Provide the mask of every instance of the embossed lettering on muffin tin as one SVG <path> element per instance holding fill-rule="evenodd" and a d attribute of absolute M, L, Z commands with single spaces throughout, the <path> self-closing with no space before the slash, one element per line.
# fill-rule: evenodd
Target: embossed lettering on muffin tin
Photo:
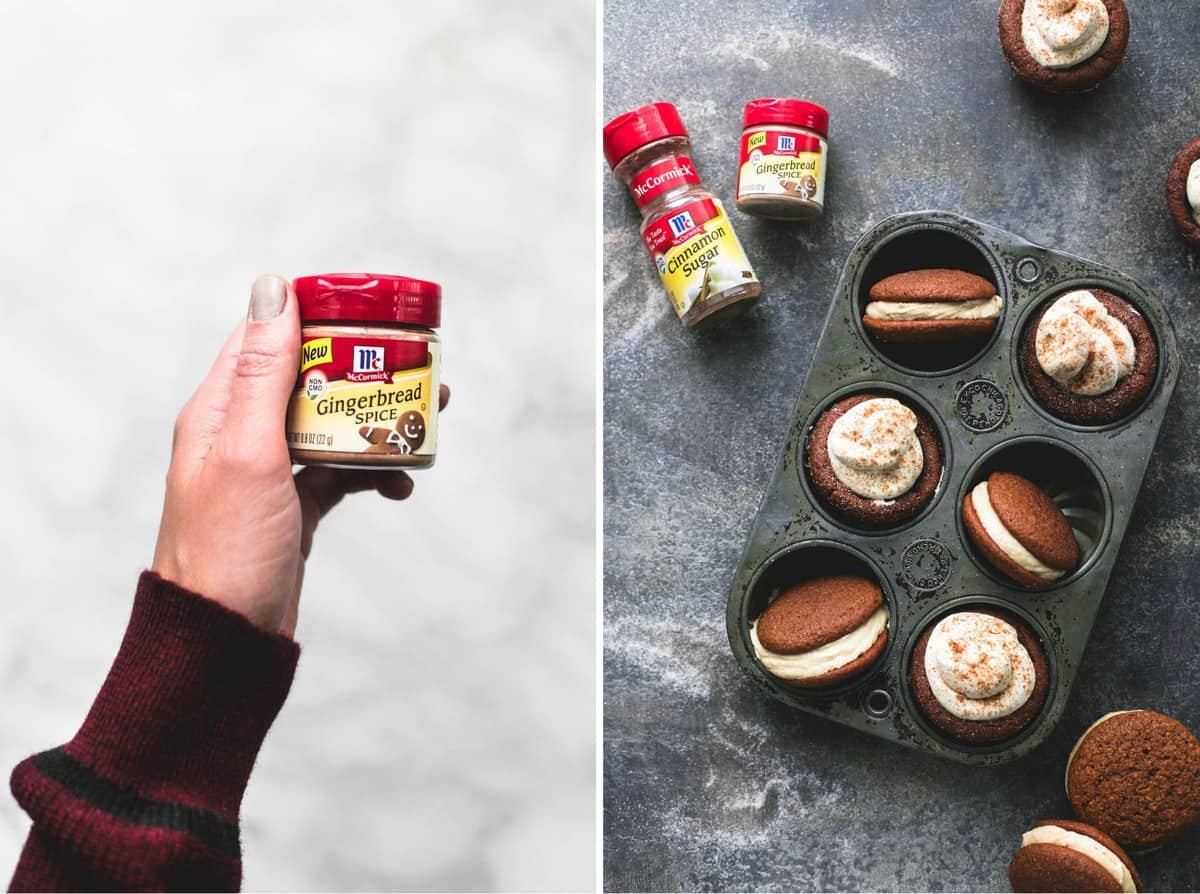
<path fill-rule="evenodd" d="M 1133 279 L 1087 260 L 1034 245 L 1009 232 L 945 212 L 920 212 L 889 217 L 862 237 L 846 260 L 808 376 L 790 419 L 786 440 L 730 589 L 726 624 L 734 654 L 759 687 L 793 707 L 907 746 L 970 764 L 999 764 L 1026 754 L 1045 740 L 1061 716 L 1179 374 L 1179 359 L 1174 332 L 1161 302 Z M 1053 679 L 1046 703 L 1036 720 L 1014 738 L 993 746 L 968 746 L 941 735 L 915 710 L 909 686 L 907 662 L 912 645 L 924 626 L 953 607 L 992 603 L 1026 617 L 1042 636 Z M 867 532 L 842 523 L 816 501 L 803 466 L 804 443 L 816 415 L 837 396 L 880 390 L 914 395 L 931 415 L 945 451 L 943 479 L 930 506 L 913 521 L 889 530 Z M 1020 334 L 1032 306 L 1082 283 L 1109 290 L 1131 302 L 1144 315 L 1159 345 L 1157 381 L 1143 405 L 1126 419 L 1105 428 L 1084 428 L 1058 420 L 1035 404 L 1021 378 L 1017 356 Z M 763 581 L 776 563 L 805 552 L 807 577 L 820 575 L 824 554 L 810 547 L 857 556 L 882 585 L 891 613 L 888 650 L 860 679 L 832 690 L 805 691 L 776 680 L 759 665 L 748 640 L 748 625 L 764 607 Z M 1098 538 L 1098 545 L 1079 570 L 1048 591 L 1028 592 L 993 572 L 962 537 L 960 506 L 970 478 L 1006 451 L 1026 449 L 1032 443 L 1072 453 L 1096 480 L 1096 492 L 1075 509 Z M 861 294 L 882 275 L 927 266 L 978 268 L 983 257 L 1007 306 L 993 338 L 974 357 L 943 370 L 913 369 L 885 356 L 861 329 Z M 1007 399 L 1006 417 L 995 428 L 975 432 L 959 420 L 957 400 L 963 384 L 981 378 L 994 383 Z M 934 591 L 922 589 L 923 576 L 912 577 L 910 545 L 921 540 L 941 543 L 950 559 L 947 579 Z M 866 710 L 871 693 L 890 692 L 893 702 L 883 714 Z M 1016 272 L 1029 258 L 1038 265 L 1038 277 L 1025 284 Z M 881 249 L 886 248 L 892 267 L 880 266 Z M 930 247 L 947 249 L 944 257 L 929 257 Z"/>

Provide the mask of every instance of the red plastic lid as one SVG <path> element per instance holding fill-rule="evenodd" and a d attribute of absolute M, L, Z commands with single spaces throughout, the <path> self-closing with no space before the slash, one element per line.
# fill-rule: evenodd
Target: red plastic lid
<path fill-rule="evenodd" d="M 435 328 L 440 325 L 441 287 L 436 283 L 407 277 L 364 273 L 337 273 L 300 277 L 293 282 L 303 321 L 371 321 L 417 325 Z"/>
<path fill-rule="evenodd" d="M 765 124 L 782 124 L 809 128 L 824 136 L 828 135 L 829 113 L 825 108 L 810 102 L 785 98 L 764 98 L 749 101 L 744 108 L 744 127 Z"/>
<path fill-rule="evenodd" d="M 634 151 L 648 144 L 667 137 L 688 136 L 688 132 L 675 106 L 670 103 L 661 102 L 644 106 L 616 117 L 603 127 L 604 154 L 611 167 L 615 167 L 624 158 Z"/>

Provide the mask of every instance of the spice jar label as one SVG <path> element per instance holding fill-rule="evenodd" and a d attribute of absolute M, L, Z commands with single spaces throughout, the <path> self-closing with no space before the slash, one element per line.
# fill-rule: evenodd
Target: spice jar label
<path fill-rule="evenodd" d="M 683 317 L 695 305 L 736 286 L 759 282 L 719 200 L 699 197 L 651 221 L 642 233 L 645 246 L 653 258 L 663 284 L 679 316 Z"/>
<path fill-rule="evenodd" d="M 638 172 L 634 179 L 630 182 L 629 187 L 639 207 L 643 206 L 666 191 L 686 185 L 700 184 L 701 180 L 691 159 L 685 156 L 672 157 L 650 165 Z"/>
<path fill-rule="evenodd" d="M 440 345 L 436 342 L 374 339 L 365 336 L 336 336 L 307 339 L 302 345 L 300 377 L 289 405 L 285 433 L 289 447 L 315 452 L 400 455 L 436 455 Z"/>
<path fill-rule="evenodd" d="M 827 147 L 824 140 L 816 136 L 790 131 L 760 129 L 748 131 L 742 136 L 741 157 L 742 162 L 738 174 L 737 194 L 739 198 L 755 195 L 795 196 L 824 205 L 826 155 Z"/>

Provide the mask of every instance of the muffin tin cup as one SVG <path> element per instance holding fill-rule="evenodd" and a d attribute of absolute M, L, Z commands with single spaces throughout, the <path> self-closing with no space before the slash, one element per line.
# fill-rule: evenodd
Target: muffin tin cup
<path fill-rule="evenodd" d="M 926 734 L 950 748 L 967 750 L 974 755 L 998 754 L 1011 750 L 1023 740 L 1037 735 L 1040 727 L 1047 723 L 1051 701 L 1058 675 L 1055 652 L 1049 648 L 1049 639 L 1039 620 L 1027 609 L 1009 600 L 985 596 L 964 596 L 939 605 L 932 609 L 913 626 L 903 649 L 901 665 L 906 670 L 911 667 L 913 653 L 923 632 L 949 614 L 960 611 L 977 611 L 1002 610 L 1024 620 L 1038 637 L 1045 651 L 1050 680 L 1046 701 L 1030 724 L 1008 739 L 996 743 L 969 745 L 959 742 L 935 726 L 917 706 L 911 687 L 906 684 L 901 690 L 905 709 L 909 715 Z M 1051 722 L 1046 733 L 1053 727 Z"/>
<path fill-rule="evenodd" d="M 1178 377 L 1180 360 L 1173 330 L 1162 303 L 1137 282 L 1116 271 L 1074 256 L 1034 245 L 1009 232 L 943 211 L 894 215 L 872 229 L 853 247 L 840 276 L 810 370 L 792 414 L 779 460 L 749 536 L 730 589 L 726 624 L 734 656 L 765 692 L 793 707 L 901 744 L 968 764 L 999 764 L 1028 753 L 1046 739 L 1061 716 Z M 937 732 L 914 707 L 907 668 L 913 644 L 925 626 L 955 606 L 996 605 L 1025 618 L 1042 637 L 1052 677 L 1046 703 L 1035 721 L 1010 739 L 988 746 L 968 746 Z M 805 440 L 820 410 L 839 397 L 870 390 L 913 399 L 933 420 L 944 450 L 943 478 L 930 504 L 912 520 L 892 528 L 865 531 L 841 520 L 817 501 L 804 466 Z M 1032 310 L 1062 292 L 1092 285 L 1123 297 L 1142 313 L 1156 339 L 1159 356 L 1156 382 L 1138 410 L 1111 425 L 1086 427 L 1059 420 L 1035 403 L 1019 369 L 1020 336 Z M 773 579 L 789 556 L 829 556 L 812 550 L 840 550 L 878 578 L 891 612 L 888 650 L 861 678 L 830 691 L 805 691 L 776 680 L 760 666 L 750 645 L 747 626 L 765 606 L 764 581 L 776 586 L 797 581 Z M 863 331 L 861 316 L 869 286 L 890 273 L 935 266 L 965 269 L 991 278 L 1006 306 L 991 337 L 954 356 L 914 358 L 875 343 Z M 1081 546 L 1081 567 L 1046 591 L 1028 591 L 996 572 L 963 536 L 960 505 L 971 486 L 995 467 L 1026 474 L 1048 489 L 1067 515 Z M 824 563 L 793 560 L 800 575 L 815 577 Z"/>
<path fill-rule="evenodd" d="M 747 596 L 742 602 L 739 630 L 745 634 L 741 646 L 750 657 L 756 681 L 781 700 L 813 707 L 830 704 L 839 698 L 861 691 L 865 680 L 871 679 L 888 661 L 896 647 L 896 601 L 892 586 L 875 562 L 860 551 L 830 540 L 805 540 L 786 547 L 766 560 L 759 568 L 747 587 Z M 749 626 L 783 590 L 812 578 L 851 574 L 873 580 L 880 585 L 889 615 L 888 640 L 883 652 L 875 662 L 856 679 L 828 687 L 798 687 L 774 676 L 763 667 L 754 653 L 749 636 Z M 873 708 L 876 713 L 881 713 L 877 696 Z"/>

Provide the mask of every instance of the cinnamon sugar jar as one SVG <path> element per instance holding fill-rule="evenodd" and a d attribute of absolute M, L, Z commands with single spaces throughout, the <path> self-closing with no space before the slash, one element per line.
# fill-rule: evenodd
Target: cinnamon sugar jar
<path fill-rule="evenodd" d="M 690 327 L 721 312 L 747 308 L 761 295 L 761 287 L 720 200 L 703 188 L 692 158 L 690 137 L 674 105 L 654 102 L 611 120 L 603 129 L 604 153 L 616 177 L 628 186 L 643 217 L 641 235 L 671 301 L 684 325 Z"/>
<path fill-rule="evenodd" d="M 419 468 L 432 466 L 436 460 L 440 377 L 440 339 L 434 330 L 440 325 L 441 289 L 438 284 L 402 276 L 355 273 L 300 277 L 293 282 L 301 316 L 302 347 L 298 380 L 287 413 L 286 438 L 293 463 L 351 468 Z"/>

